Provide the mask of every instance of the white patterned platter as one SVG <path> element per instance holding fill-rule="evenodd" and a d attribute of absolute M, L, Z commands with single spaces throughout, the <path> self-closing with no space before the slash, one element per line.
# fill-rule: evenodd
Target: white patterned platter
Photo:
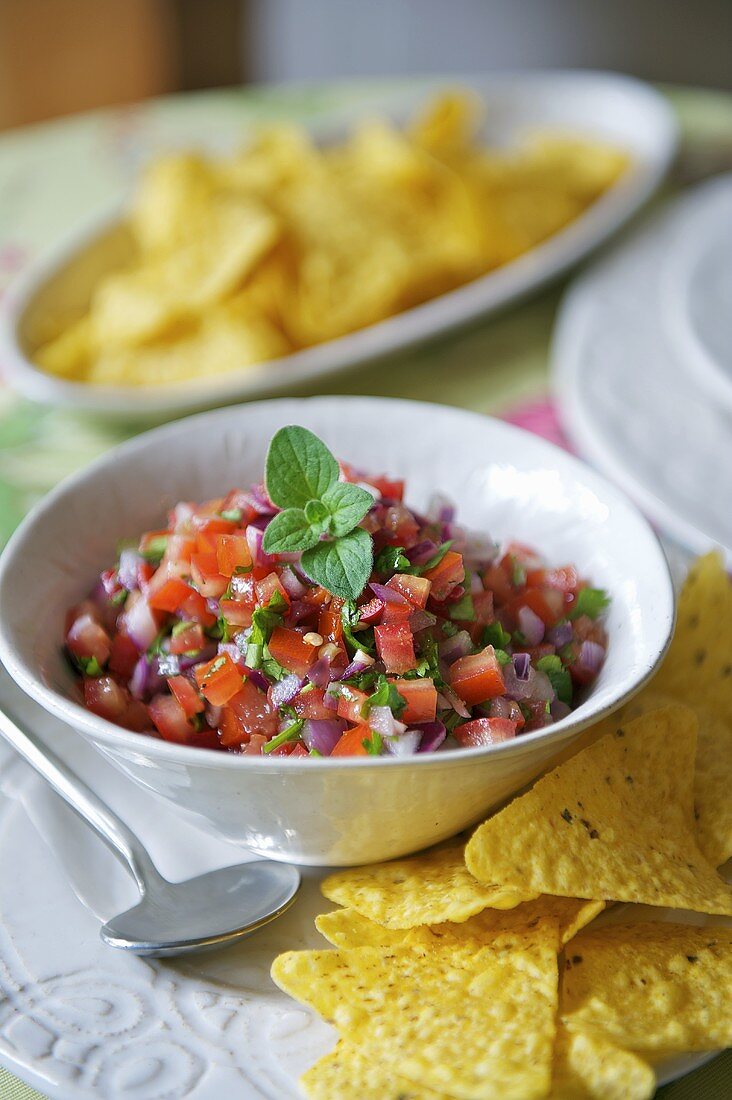
<path fill-rule="evenodd" d="M 720 234 L 729 239 L 730 224 L 721 221 L 723 208 L 729 219 L 729 177 L 703 184 L 689 194 L 668 204 L 596 263 L 572 285 L 562 304 L 553 342 L 552 375 L 564 424 L 579 453 L 628 492 L 657 526 L 690 551 L 700 554 L 715 546 L 723 547 L 728 564 L 732 564 L 732 412 L 718 401 L 678 332 L 678 317 L 672 317 L 678 280 L 678 263 L 687 246 L 688 233 L 709 205 L 720 211 Z"/>
<path fill-rule="evenodd" d="M 55 1100 L 297 1100 L 297 1076 L 334 1045 L 335 1031 L 276 989 L 269 979 L 270 962 L 279 951 L 325 945 L 313 928 L 313 917 L 328 907 L 318 892 L 319 873 L 308 873 L 297 903 L 283 918 L 238 946 L 178 963 L 133 958 L 104 946 L 98 936 L 99 922 L 134 901 L 134 888 L 112 856 L 54 793 L 0 742 L 0 1063 Z M 0 668 L 0 704 L 28 724 L 139 832 L 162 872 L 172 878 L 242 860 L 240 849 L 218 842 L 177 818 L 172 810 L 126 780 L 77 735 L 23 696 Z M 659 1068 L 664 1082 L 700 1065 L 709 1055 L 679 1057 Z"/>

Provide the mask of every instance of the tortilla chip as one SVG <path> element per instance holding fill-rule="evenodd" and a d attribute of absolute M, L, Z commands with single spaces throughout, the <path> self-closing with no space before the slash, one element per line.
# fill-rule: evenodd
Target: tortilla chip
<path fill-rule="evenodd" d="M 307 1096 L 314 1100 L 450 1100 L 447 1095 L 416 1084 L 401 1076 L 385 1063 L 379 1050 L 358 1048 L 341 1040 L 331 1053 L 320 1060 L 300 1078 L 300 1083 Z"/>
<path fill-rule="evenodd" d="M 504 909 L 513 907 L 523 901 L 537 896 L 539 891 L 509 889 L 491 884 L 480 885 L 466 869 L 462 846 L 434 851 L 418 857 L 351 869 L 328 876 L 320 888 L 326 898 L 341 905 L 348 906 L 370 919 L 391 929 L 400 929 L 449 921 L 459 923 L 488 907 Z"/>
<path fill-rule="evenodd" d="M 504 936 L 476 952 L 473 946 L 442 948 L 362 948 L 341 952 L 330 950 L 285 953 L 275 960 L 271 977 L 285 992 L 315 1009 L 355 1045 L 376 1048 L 383 1063 L 398 1066 L 400 1074 L 419 1085 L 465 1100 L 519 1097 L 525 1100 L 545 1096 L 550 1086 L 558 981 L 555 936 L 538 929 L 531 937 Z"/>
<path fill-rule="evenodd" d="M 693 831 L 693 782 L 696 745 L 695 720 L 687 708 L 676 706 L 645 715 L 587 748 L 537 782 L 532 789 L 479 827 L 464 850 L 467 866 L 479 881 L 562 896 L 637 902 L 732 916 L 732 891 L 700 852 Z"/>
<path fill-rule="evenodd" d="M 535 900 L 526 902 L 510 910 L 487 909 L 462 923 L 446 922 L 434 925 L 399 930 L 387 928 L 364 917 L 353 909 L 340 909 L 316 917 L 315 924 L 322 935 L 338 948 L 353 948 L 367 946 L 391 947 L 400 944 L 419 946 L 458 944 L 473 940 L 480 944 L 488 943 L 503 933 L 527 933 L 541 923 L 557 927 L 560 944 L 565 944 L 605 908 L 601 901 L 585 901 L 544 895 Z"/>
<path fill-rule="evenodd" d="M 561 1017 L 569 1030 L 598 1032 L 619 1045 L 639 1052 L 650 1051 L 673 1053 L 720 1049 L 732 1044 L 732 927 L 707 927 L 643 922 L 585 930 L 575 939 L 566 954 L 561 997 Z"/>
<path fill-rule="evenodd" d="M 656 1086 L 655 1075 L 650 1065 L 632 1052 L 620 1049 L 601 1036 L 581 1032 L 571 1033 L 561 1025 L 557 1029 L 550 1100 L 649 1100 L 654 1094 Z"/>

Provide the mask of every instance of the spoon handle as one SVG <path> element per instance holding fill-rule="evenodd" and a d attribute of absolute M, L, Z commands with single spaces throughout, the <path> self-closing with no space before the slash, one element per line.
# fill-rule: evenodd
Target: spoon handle
<path fill-rule="evenodd" d="M 132 873 L 143 895 L 150 879 L 160 877 L 139 839 L 88 786 L 30 731 L 23 730 L 4 712 L 0 709 L 0 733 L 29 765 L 33 768 L 100 837 L 120 861 L 124 863 Z"/>

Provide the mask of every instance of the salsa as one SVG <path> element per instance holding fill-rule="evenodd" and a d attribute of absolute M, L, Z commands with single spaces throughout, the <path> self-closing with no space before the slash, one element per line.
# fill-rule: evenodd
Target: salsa
<path fill-rule="evenodd" d="M 313 551 L 266 552 L 267 529 L 281 512 L 262 483 L 199 504 L 180 502 L 168 514 L 166 525 L 121 548 L 117 561 L 102 573 L 88 598 L 68 612 L 65 640 L 88 709 L 127 729 L 181 744 L 241 754 L 273 756 L 405 756 L 448 748 L 491 745 L 552 724 L 570 713 L 579 691 L 594 683 L 605 658 L 608 637 L 602 621 L 609 598 L 580 577 L 573 565 L 548 566 L 532 548 L 516 543 L 500 546 L 457 525 L 452 504 L 437 496 L 425 515 L 405 505 L 403 480 L 368 476 L 341 463 L 326 501 L 340 494 L 342 485 L 359 486 L 370 495 L 354 531 L 361 543 L 370 541 L 363 590 L 352 599 L 334 593 L 304 568 L 337 526 L 310 509 L 319 534 Z"/>

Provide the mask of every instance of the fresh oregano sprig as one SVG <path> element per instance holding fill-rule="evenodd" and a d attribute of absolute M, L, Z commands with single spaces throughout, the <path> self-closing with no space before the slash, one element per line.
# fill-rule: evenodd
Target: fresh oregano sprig
<path fill-rule="evenodd" d="M 368 491 L 354 484 L 339 481 L 339 465 L 323 442 L 306 428 L 294 425 L 278 430 L 270 443 L 265 466 L 265 482 L 270 499 L 282 510 L 273 517 L 265 531 L 262 549 L 268 554 L 302 552 L 301 563 L 308 576 L 337 596 L 347 600 L 359 598 L 373 569 L 373 549 L 371 537 L 359 524 L 373 504 L 373 497 Z"/>

